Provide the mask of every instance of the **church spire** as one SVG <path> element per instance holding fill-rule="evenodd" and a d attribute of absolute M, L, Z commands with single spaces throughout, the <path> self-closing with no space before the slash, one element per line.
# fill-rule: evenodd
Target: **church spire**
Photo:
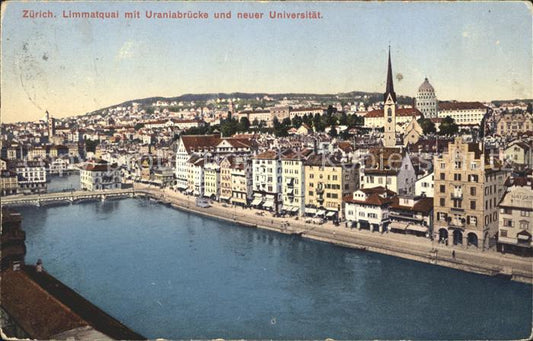
<path fill-rule="evenodd" d="M 387 80 L 386 91 L 384 95 L 384 101 L 386 101 L 388 97 L 389 93 L 390 94 L 394 102 L 396 102 L 396 95 L 394 91 L 393 80 L 390 51 L 390 47 L 389 45 L 388 63 Z"/>

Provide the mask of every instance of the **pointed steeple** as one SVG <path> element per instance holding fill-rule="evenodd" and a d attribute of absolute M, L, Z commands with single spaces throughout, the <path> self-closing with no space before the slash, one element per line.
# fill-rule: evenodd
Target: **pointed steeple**
<path fill-rule="evenodd" d="M 388 63 L 387 80 L 386 91 L 384 95 L 384 101 L 386 101 L 389 94 L 391 95 L 394 102 L 396 102 L 396 95 L 394 91 L 393 80 L 390 51 L 390 47 L 389 45 Z"/>

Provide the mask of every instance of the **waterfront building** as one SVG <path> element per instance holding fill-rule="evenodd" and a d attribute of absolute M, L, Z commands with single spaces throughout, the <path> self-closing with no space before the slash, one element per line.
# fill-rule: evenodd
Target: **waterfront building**
<path fill-rule="evenodd" d="M 211 135 L 181 135 L 177 141 L 176 156 L 175 155 L 176 163 L 176 187 L 180 190 L 185 190 L 188 186 L 188 171 L 187 162 L 193 154 L 201 155 L 205 155 L 209 157 L 222 156 L 230 154 L 241 155 L 250 153 L 254 147 L 253 142 L 250 137 L 236 136 L 234 137 L 222 138 L 217 134 Z"/>
<path fill-rule="evenodd" d="M 1 271 L 4 271 L 8 269 L 17 270 L 21 270 L 24 264 L 24 260 L 26 252 L 25 239 L 25 233 L 20 226 L 22 221 L 20 213 L 10 210 L 6 208 L 2 208 L 1 227 L 2 227 L 0 257 Z"/>
<path fill-rule="evenodd" d="M 491 159 L 480 144 L 463 142 L 462 137 L 458 137 L 448 144 L 448 150 L 434 158 L 435 183 L 434 204 L 434 239 L 454 245 L 470 245 L 487 249 L 490 241 L 494 241 L 498 228 L 498 210 L 497 205 L 503 194 L 504 188 L 504 183 L 507 173 L 499 168 L 497 160 Z"/>
<path fill-rule="evenodd" d="M 282 172 L 280 156 L 279 152 L 272 150 L 268 150 L 253 157 L 252 163 L 253 167 L 253 200 L 251 204 L 253 207 L 272 211 L 278 213 L 281 205 L 281 190 Z"/>
<path fill-rule="evenodd" d="M 529 144 L 524 141 L 516 140 L 507 145 L 504 151 L 504 156 L 505 160 L 510 162 L 514 165 L 521 167 L 529 166 L 530 168 L 533 167 L 533 147 L 530 142 Z"/>
<path fill-rule="evenodd" d="M 235 162 L 231 167 L 231 203 L 245 207 L 247 207 L 252 200 L 253 196 L 253 185 L 252 162 L 251 160 L 247 160 L 240 162 Z"/>
<path fill-rule="evenodd" d="M 66 171 L 67 171 L 69 164 L 69 159 L 67 158 L 56 158 L 48 164 L 50 174 L 62 174 Z"/>
<path fill-rule="evenodd" d="M 155 169 L 154 169 L 153 173 L 154 181 L 157 184 L 162 188 L 172 186 L 174 183 L 174 172 L 172 168 L 168 167 L 159 167 Z"/>
<path fill-rule="evenodd" d="M 290 151 L 284 154 L 281 159 L 282 169 L 282 203 L 283 201 L 282 211 L 289 214 L 297 214 L 303 217 L 305 206 L 305 171 L 304 162 L 311 153 L 312 149 L 303 149 L 305 150 L 294 151 Z"/>
<path fill-rule="evenodd" d="M 479 102 L 460 102 L 455 101 L 451 102 L 438 102 L 438 117 L 443 119 L 448 116 L 454 119 L 455 123 L 460 126 L 479 126 L 486 113 L 488 112 L 489 108 Z"/>
<path fill-rule="evenodd" d="M 29 149 L 27 154 L 28 160 L 42 160 L 46 159 L 47 153 L 46 148 L 45 148 L 41 146 L 37 146 Z"/>
<path fill-rule="evenodd" d="M 236 114 L 236 118 L 239 120 L 244 117 L 246 117 L 252 125 L 257 125 L 261 124 L 267 127 L 271 127 L 272 125 L 271 114 L 270 110 L 244 110 L 242 111 L 241 111 Z"/>
<path fill-rule="evenodd" d="M 499 212 L 498 249 L 502 252 L 511 252 L 523 255 L 533 256 L 532 232 L 533 227 L 533 184 L 531 178 L 519 177 L 510 180 L 507 190 L 498 206 Z"/>
<path fill-rule="evenodd" d="M 187 162 L 187 187 L 186 194 L 192 194 L 196 196 L 204 196 L 204 158 L 197 154 L 193 154 Z"/>
<path fill-rule="evenodd" d="M 348 195 L 343 198 L 347 226 L 356 228 L 382 232 L 387 231 L 390 222 L 389 215 L 389 206 L 392 202 L 392 197 L 397 194 L 381 186 L 372 188 L 361 188 Z"/>
<path fill-rule="evenodd" d="M 392 232 L 415 235 L 416 236 L 429 238 L 432 234 L 433 224 L 433 198 L 429 197 L 423 197 L 408 195 L 400 195 L 393 197 L 389 207 L 389 215 L 390 221 L 389 230 Z"/>
<path fill-rule="evenodd" d="M 47 177 L 46 172 L 46 164 L 41 161 L 16 161 L 11 168 L 17 174 L 19 187 L 19 192 L 24 194 L 35 193 L 46 193 L 47 189 L 47 185 L 46 180 Z"/>
<path fill-rule="evenodd" d="M 220 163 L 220 200 L 229 203 L 231 199 L 232 195 L 232 181 L 231 177 L 232 167 L 234 164 L 235 158 L 232 156 L 226 156 Z"/>
<path fill-rule="evenodd" d="M 110 164 L 104 161 L 100 161 L 96 162 L 89 162 L 80 168 L 80 188 L 91 191 L 96 190 L 117 189 L 121 189 L 121 172 L 115 164 Z"/>
<path fill-rule="evenodd" d="M 415 181 L 415 190 L 414 192 L 415 196 L 434 197 L 434 174 L 435 173 L 431 172 L 429 173 L 424 175 Z"/>
<path fill-rule="evenodd" d="M 365 156 L 360 178 L 361 188 L 370 188 L 382 186 L 394 192 L 401 194 L 413 194 L 416 180 L 416 173 L 409 155 L 403 148 L 372 148 Z"/>
<path fill-rule="evenodd" d="M 383 107 L 384 116 L 386 119 L 384 123 L 384 130 L 383 145 L 386 147 L 394 147 L 396 144 L 396 110 L 397 104 L 396 95 L 394 91 L 390 52 L 390 46 L 389 48 L 388 64 L 387 77 L 387 81 L 386 90 L 384 94 L 384 109 Z"/>
<path fill-rule="evenodd" d="M 527 111 L 523 111 L 519 110 L 514 112 L 507 112 L 501 113 L 497 116 L 495 121 L 496 131 L 495 133 L 500 136 L 518 136 L 524 133 L 533 131 L 533 115 Z"/>
<path fill-rule="evenodd" d="M 337 220 L 343 218 L 343 198 L 352 193 L 359 187 L 359 169 L 356 164 L 340 162 L 331 155 L 317 154 L 313 154 L 308 157 L 304 164 L 305 188 L 305 198 L 306 214 L 310 213 L 325 218 Z"/>
<path fill-rule="evenodd" d="M 204 165 L 203 173 L 204 177 L 204 196 L 218 201 L 220 196 L 220 166 L 215 162 L 209 162 Z"/>
<path fill-rule="evenodd" d="M 424 118 L 436 118 L 438 113 L 437 106 L 437 98 L 433 86 L 429 82 L 427 77 L 424 81 L 420 86 L 417 93 L 416 100 L 416 107 L 424 116 Z"/>
<path fill-rule="evenodd" d="M 13 171 L 5 169 L 0 171 L 0 195 L 3 196 L 17 194 L 19 185 L 18 184 L 18 179 L 17 174 Z"/>

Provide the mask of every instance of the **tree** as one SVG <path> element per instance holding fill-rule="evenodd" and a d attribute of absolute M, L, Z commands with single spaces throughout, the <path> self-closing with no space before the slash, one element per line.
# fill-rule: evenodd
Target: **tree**
<path fill-rule="evenodd" d="M 329 132 L 329 135 L 332 137 L 337 137 L 338 135 L 338 133 L 335 127 L 333 126 L 332 126 Z"/>
<path fill-rule="evenodd" d="M 293 117 L 292 122 L 292 126 L 296 127 L 294 128 L 298 128 L 302 125 L 303 121 L 302 117 L 298 116 L 294 116 L 296 117 Z"/>
<path fill-rule="evenodd" d="M 253 126 L 257 127 L 259 126 L 259 122 L 257 118 L 255 118 L 252 123 Z"/>
<path fill-rule="evenodd" d="M 427 135 L 432 133 L 436 133 L 436 127 L 434 123 L 428 118 L 421 118 L 417 121 L 423 130 L 424 135 Z"/>
<path fill-rule="evenodd" d="M 241 118 L 239 124 L 239 130 L 243 132 L 248 130 L 250 127 L 250 122 L 248 118 L 244 116 L 242 117 Z"/>
<path fill-rule="evenodd" d="M 89 139 L 88 138 L 85 142 L 85 148 L 87 152 L 93 152 L 93 154 L 96 150 L 96 146 L 98 145 L 98 141 L 93 141 Z"/>
<path fill-rule="evenodd" d="M 449 116 L 446 116 L 442 121 L 440 126 L 439 129 L 439 134 L 442 135 L 453 135 L 457 134 L 458 130 L 458 127 L 454 120 L 454 119 Z"/>

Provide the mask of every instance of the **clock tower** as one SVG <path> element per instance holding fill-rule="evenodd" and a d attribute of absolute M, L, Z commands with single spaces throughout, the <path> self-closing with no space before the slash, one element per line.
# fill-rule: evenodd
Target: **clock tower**
<path fill-rule="evenodd" d="M 388 65 L 387 78 L 386 91 L 384 94 L 384 134 L 383 143 L 384 147 L 394 147 L 396 144 L 396 95 L 394 91 L 390 52 L 390 47 L 389 45 Z"/>

